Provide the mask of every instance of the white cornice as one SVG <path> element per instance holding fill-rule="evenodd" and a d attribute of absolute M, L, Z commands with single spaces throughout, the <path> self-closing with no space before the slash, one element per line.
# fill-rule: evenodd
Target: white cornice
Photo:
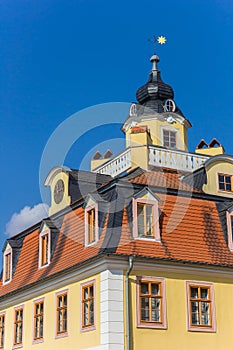
<path fill-rule="evenodd" d="M 51 183 L 53 178 L 58 174 L 62 172 L 68 173 L 66 172 L 71 170 L 67 167 L 63 166 L 57 166 L 53 168 L 52 168 L 48 175 L 47 176 L 44 183 L 44 186 L 50 186 Z"/>
<path fill-rule="evenodd" d="M 106 270 L 119 270 L 126 271 L 128 268 L 128 256 L 111 256 L 107 257 L 101 257 L 96 260 L 85 265 L 62 272 L 58 275 L 57 275 L 39 283 L 26 287 L 21 290 L 10 293 L 5 299 L 3 295 L 0 299 L 0 310 L 4 310 L 9 307 L 20 304 L 43 295 L 51 291 L 55 291 L 68 285 L 90 277 Z M 143 258 L 136 258 L 131 274 L 133 275 L 134 271 L 139 271 L 141 270 L 150 272 L 174 273 L 184 275 L 196 275 L 210 277 L 220 279 L 233 279 L 233 271 L 229 269 L 220 267 L 195 265 L 178 263 L 173 261 L 169 262 L 151 260 L 143 261 Z"/>

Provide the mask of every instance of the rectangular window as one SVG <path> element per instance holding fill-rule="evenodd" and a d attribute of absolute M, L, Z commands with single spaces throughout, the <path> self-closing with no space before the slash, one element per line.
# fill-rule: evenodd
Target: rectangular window
<path fill-rule="evenodd" d="M 35 302 L 34 307 L 34 340 L 39 340 L 43 339 L 43 334 L 44 316 L 44 302 L 42 301 L 38 302 Z"/>
<path fill-rule="evenodd" d="M 147 279 L 143 277 L 138 277 L 137 280 L 137 323 L 138 327 L 157 328 L 166 328 L 166 314 L 165 289 L 165 283 L 164 279 L 160 278 L 153 278 L 151 277 Z"/>
<path fill-rule="evenodd" d="M 143 194 L 143 197 L 133 198 L 133 234 L 134 238 L 143 239 L 151 239 L 155 240 L 160 241 L 159 215 L 158 199 L 154 197 L 151 193 Z"/>
<path fill-rule="evenodd" d="M 228 246 L 231 252 L 232 250 L 233 252 L 233 213 L 227 211 L 226 213 L 227 225 L 228 241 Z"/>
<path fill-rule="evenodd" d="M 215 321 L 213 299 L 213 288 L 212 284 L 206 283 L 202 284 L 193 282 L 187 282 L 188 294 L 188 329 L 196 331 L 202 330 L 203 331 L 215 331 Z"/>
<path fill-rule="evenodd" d="M 94 306 L 95 301 L 94 298 L 94 283 L 89 283 L 91 284 L 86 284 L 82 286 L 82 329 L 86 329 L 85 328 L 89 329 L 93 327 L 95 323 Z"/>
<path fill-rule="evenodd" d="M 57 322 L 56 331 L 57 335 L 67 333 L 67 293 L 65 293 L 57 295 L 57 306 L 56 310 L 57 316 Z"/>
<path fill-rule="evenodd" d="M 218 180 L 219 190 L 223 191 L 232 192 L 232 175 L 220 174 L 218 174 Z"/>
<path fill-rule="evenodd" d="M 14 345 L 22 345 L 23 335 L 23 308 L 19 308 L 15 310 L 14 328 Z"/>
<path fill-rule="evenodd" d="M 153 227 L 153 205 L 149 204 L 142 203 L 138 202 L 137 205 L 137 220 L 138 236 L 141 237 L 145 237 L 143 236 L 149 237 L 147 236 L 151 237 L 154 236 Z"/>
<path fill-rule="evenodd" d="M 163 130 L 163 145 L 166 147 L 175 149 L 176 147 L 177 149 L 176 138 L 176 132 L 168 130 Z"/>
<path fill-rule="evenodd" d="M 4 282 L 6 282 L 10 281 L 11 277 L 11 252 L 4 254 Z"/>
<path fill-rule="evenodd" d="M 41 264 L 42 266 L 48 264 L 48 234 L 44 234 L 46 235 L 41 236 Z"/>
<path fill-rule="evenodd" d="M 1 314 L 0 317 L 0 349 L 3 349 L 4 348 L 4 344 L 5 328 L 5 314 Z"/>
<path fill-rule="evenodd" d="M 96 239 L 95 234 L 96 227 L 95 214 L 95 208 L 94 208 L 87 211 L 87 226 L 88 224 L 87 233 L 87 244 L 91 244 L 91 243 L 95 242 Z"/>

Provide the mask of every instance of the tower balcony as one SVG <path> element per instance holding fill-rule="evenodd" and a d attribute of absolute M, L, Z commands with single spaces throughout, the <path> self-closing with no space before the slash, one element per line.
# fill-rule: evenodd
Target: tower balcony
<path fill-rule="evenodd" d="M 97 173 L 110 175 L 114 177 L 139 166 L 145 169 L 152 169 L 154 166 L 159 167 L 164 167 L 178 170 L 183 171 L 191 172 L 201 167 L 210 156 L 206 156 L 194 153 L 184 151 L 168 149 L 161 147 L 152 145 L 146 146 L 139 146 L 129 147 L 120 153 L 97 168 L 92 170 Z"/>

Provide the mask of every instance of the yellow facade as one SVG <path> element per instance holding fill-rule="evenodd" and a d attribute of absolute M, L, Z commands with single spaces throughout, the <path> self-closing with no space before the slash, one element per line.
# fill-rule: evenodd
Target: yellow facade
<path fill-rule="evenodd" d="M 13 345 L 14 308 L 20 306 L 24 306 L 23 327 L 23 347 L 19 348 L 27 350 L 35 348 L 39 350 L 58 349 L 76 350 L 94 347 L 100 345 L 100 324 L 99 320 L 100 314 L 99 291 L 100 290 L 99 275 L 97 274 L 87 279 L 71 284 L 65 285 L 58 289 L 47 293 L 38 295 L 31 299 L 25 301 L 3 310 L 0 310 L 6 312 L 6 320 L 5 327 L 6 331 L 5 338 L 5 344 L 4 349 L 12 349 Z M 95 330 L 81 332 L 81 284 L 95 279 L 96 286 L 95 297 L 95 307 L 96 319 Z M 68 299 L 68 335 L 60 338 L 56 338 L 56 293 L 64 291 L 65 289 L 67 291 Z M 34 306 L 34 301 L 44 297 L 44 337 L 43 341 L 35 344 L 33 344 L 33 328 Z"/>
<path fill-rule="evenodd" d="M 228 191 L 223 191 L 219 189 L 218 176 L 218 174 L 222 174 L 229 175 L 233 178 L 233 164 L 232 160 L 225 159 L 219 158 L 213 159 L 208 163 L 206 164 L 207 184 L 203 184 L 203 191 L 206 193 L 224 196 L 232 198 L 232 191 L 226 192 Z M 233 186 L 233 181 L 232 184 Z"/>
<path fill-rule="evenodd" d="M 220 278 L 211 276 L 204 276 L 198 273 L 194 274 L 167 273 L 151 271 L 141 271 L 134 271 L 130 277 L 131 297 L 132 312 L 131 315 L 132 328 L 131 339 L 133 345 L 132 349 L 136 350 L 147 349 L 151 348 L 151 344 L 156 344 L 156 348 L 163 350 L 173 349 L 176 350 L 194 350 L 198 349 L 203 350 L 208 348 L 212 350 L 227 349 L 231 349 L 231 333 L 233 321 L 233 313 L 228 311 L 232 304 L 232 278 Z M 149 277 L 165 277 L 166 289 L 167 329 L 138 328 L 136 324 L 136 276 L 147 276 L 149 281 Z M 216 332 L 190 331 L 187 330 L 187 306 L 186 281 L 212 282 L 214 290 L 214 301 L 216 313 Z"/>

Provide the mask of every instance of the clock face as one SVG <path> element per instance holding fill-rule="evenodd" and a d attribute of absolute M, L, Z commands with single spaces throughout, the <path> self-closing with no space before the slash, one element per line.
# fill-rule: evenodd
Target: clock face
<path fill-rule="evenodd" d="M 56 184 L 54 188 L 54 200 L 56 204 L 58 204 L 62 201 L 64 193 L 64 184 L 63 180 L 59 179 Z"/>

